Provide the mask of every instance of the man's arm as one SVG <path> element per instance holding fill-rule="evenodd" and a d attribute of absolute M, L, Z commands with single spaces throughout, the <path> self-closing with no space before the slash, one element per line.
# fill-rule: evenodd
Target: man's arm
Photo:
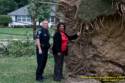
<path fill-rule="evenodd" d="M 36 45 L 38 49 L 39 54 L 42 54 L 42 50 L 40 41 L 40 37 L 41 31 L 39 31 L 41 30 L 37 31 L 36 36 L 36 42 L 35 40 L 36 44 Z"/>
<path fill-rule="evenodd" d="M 38 37 L 36 40 L 36 45 L 38 49 L 40 55 L 41 53 L 42 55 L 42 50 L 40 42 L 40 39 Z"/>

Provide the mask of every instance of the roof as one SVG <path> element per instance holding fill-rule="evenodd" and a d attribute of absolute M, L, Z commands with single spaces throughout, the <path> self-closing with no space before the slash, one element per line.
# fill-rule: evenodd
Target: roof
<path fill-rule="evenodd" d="M 28 9 L 29 5 L 27 5 L 25 6 L 20 8 L 16 10 L 9 13 L 7 14 L 11 16 L 22 15 L 30 15 L 28 11 Z M 51 13 L 50 14 L 51 16 L 55 16 L 56 8 L 55 4 L 54 6 L 53 4 L 51 8 Z"/>
<path fill-rule="evenodd" d="M 29 15 L 28 9 L 29 5 L 27 5 L 25 6 L 20 8 L 16 10 L 9 13 L 8 14 L 8 15 L 12 16 L 15 15 L 13 16 L 18 15 Z"/>

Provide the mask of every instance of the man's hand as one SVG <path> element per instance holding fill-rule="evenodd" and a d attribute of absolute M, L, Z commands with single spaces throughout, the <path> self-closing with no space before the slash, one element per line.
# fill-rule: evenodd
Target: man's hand
<path fill-rule="evenodd" d="M 42 50 L 40 48 L 39 50 L 39 54 L 42 54 Z"/>

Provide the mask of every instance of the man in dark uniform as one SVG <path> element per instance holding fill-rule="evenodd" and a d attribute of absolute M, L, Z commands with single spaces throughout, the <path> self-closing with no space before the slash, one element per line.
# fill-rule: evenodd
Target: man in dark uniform
<path fill-rule="evenodd" d="M 49 41 L 50 37 L 48 29 L 48 22 L 49 21 L 45 20 L 42 22 L 42 26 L 40 26 L 40 30 L 37 31 L 36 36 L 36 48 L 37 62 L 36 78 L 37 81 L 42 81 L 43 79 L 43 74 L 46 64 L 48 56 L 48 50 L 50 46 Z"/>

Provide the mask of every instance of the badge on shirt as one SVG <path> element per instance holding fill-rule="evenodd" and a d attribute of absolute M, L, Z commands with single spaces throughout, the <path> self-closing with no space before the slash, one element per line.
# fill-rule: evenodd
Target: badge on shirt
<path fill-rule="evenodd" d="M 41 31 L 38 31 L 39 36 L 41 33 Z"/>

